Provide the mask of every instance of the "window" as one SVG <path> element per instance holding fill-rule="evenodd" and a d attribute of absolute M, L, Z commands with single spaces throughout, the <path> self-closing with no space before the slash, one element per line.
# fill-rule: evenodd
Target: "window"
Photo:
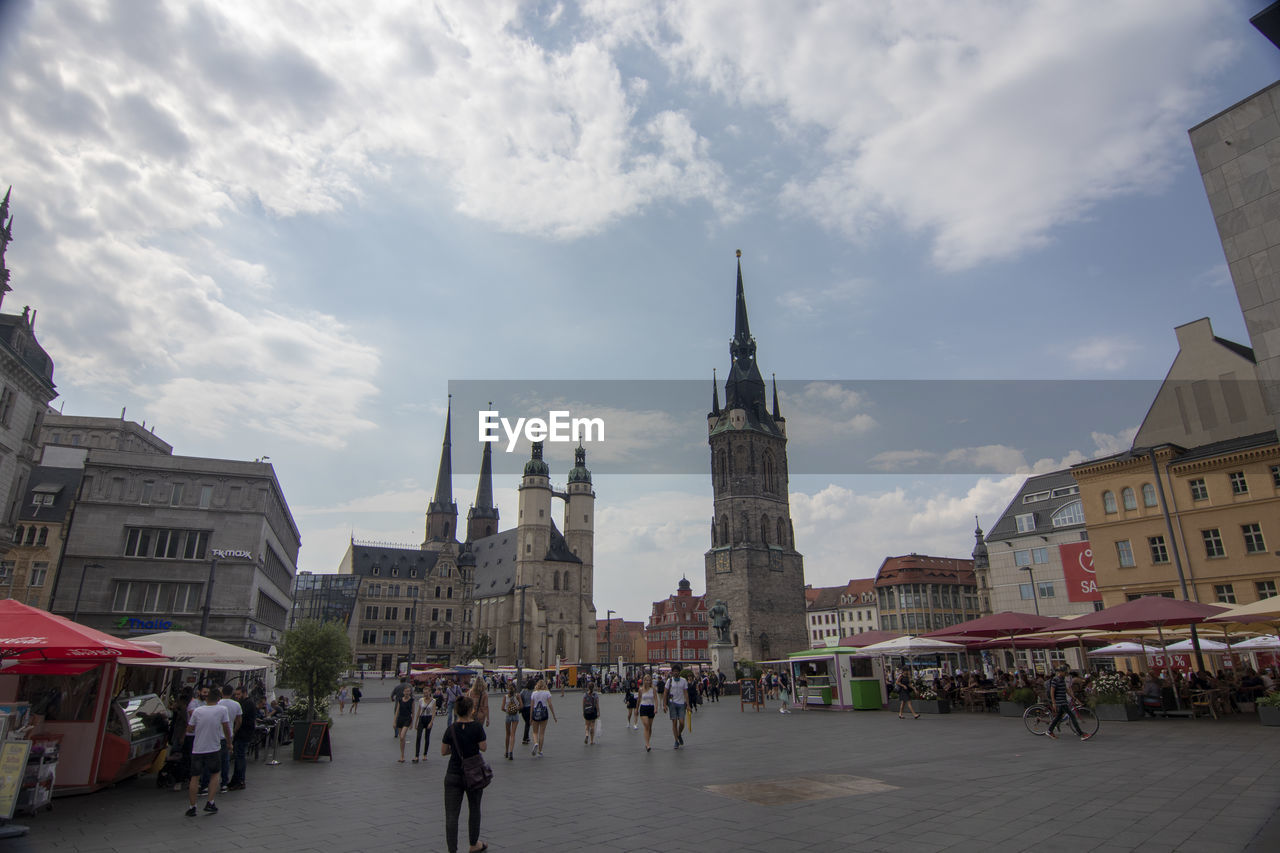
<path fill-rule="evenodd" d="M 1024 566 L 1031 565 L 1031 552 L 1028 550 L 1015 550 L 1014 553 L 1015 566 Z"/>
<path fill-rule="evenodd" d="M 1050 598 L 1055 597 L 1055 587 L 1053 582 L 1039 582 L 1037 586 L 1038 595 L 1042 598 Z"/>
<path fill-rule="evenodd" d="M 372 645 L 376 644 L 377 638 L 377 634 L 376 630 L 364 629 L 361 636 L 361 643 L 365 645 Z"/>
<path fill-rule="evenodd" d="M 1163 535 L 1149 537 L 1148 541 L 1153 564 L 1163 564 L 1169 562 L 1169 558 L 1165 539 Z"/>
<path fill-rule="evenodd" d="M 1206 483 L 1203 478 L 1190 480 L 1188 483 L 1192 500 L 1197 501 L 1208 500 L 1208 493 Z"/>
<path fill-rule="evenodd" d="M 400 641 L 402 645 L 407 645 L 410 640 L 410 631 L 404 629 L 401 633 L 401 641 Z"/>
<path fill-rule="evenodd" d="M 452 615 L 453 613 L 452 608 L 447 608 L 445 612 L 445 621 L 452 621 L 453 616 Z"/>
<path fill-rule="evenodd" d="M 376 620 L 378 617 L 379 607 L 375 605 L 366 605 L 364 611 L 364 618 L 368 620 Z"/>
<path fill-rule="evenodd" d="M 1122 502 L 1125 510 L 1137 510 L 1137 502 L 1134 490 L 1130 487 L 1125 487 L 1122 491 Z"/>
<path fill-rule="evenodd" d="M 44 585 L 47 576 L 48 568 L 48 564 L 43 562 L 34 562 L 29 576 L 28 585 L 32 587 L 40 587 Z"/>
<path fill-rule="evenodd" d="M 389 620 L 396 620 L 399 616 L 399 607 L 389 606 L 384 609 L 384 619 Z"/>
<path fill-rule="evenodd" d="M 180 506 L 182 501 L 184 490 L 184 484 L 180 483 L 175 483 L 172 488 L 170 504 L 172 506 Z"/>
<path fill-rule="evenodd" d="M 1145 507 L 1157 507 L 1157 496 L 1155 487 L 1149 483 L 1145 483 L 1142 487 L 1142 491 L 1143 503 Z"/>
<path fill-rule="evenodd" d="M 1242 525 L 1242 531 L 1245 544 L 1245 552 L 1251 554 L 1258 554 L 1267 552 L 1264 539 L 1260 525 L 1256 523 L 1250 524 Z"/>
<path fill-rule="evenodd" d="M 1274 597 L 1277 595 L 1277 589 L 1276 582 L 1272 580 L 1254 582 L 1258 598 L 1263 599 Z"/>
<path fill-rule="evenodd" d="M 203 585 L 194 583 L 174 583 L 118 581 L 114 591 L 112 608 L 115 612 L 134 613 L 194 613 L 201 607 Z"/>
<path fill-rule="evenodd" d="M 451 639 L 451 632 L 446 630 L 443 634 L 443 644 L 446 646 L 450 645 Z"/>
<path fill-rule="evenodd" d="M 1215 528 L 1201 531 L 1205 546 L 1206 556 L 1210 558 L 1225 557 L 1225 549 L 1223 545 L 1219 529 Z"/>
<path fill-rule="evenodd" d="M 213 486 L 209 485 L 203 485 L 201 488 L 198 506 L 201 508 L 210 508 L 213 492 Z"/>
<path fill-rule="evenodd" d="M 437 648 L 437 631 L 430 631 L 429 633 L 428 648 Z"/>
<path fill-rule="evenodd" d="M 127 528 L 124 556 L 131 557 L 151 557 L 167 559 L 205 560 L 209 534 L 207 531 L 165 529 Z M 290 588 L 287 583 L 282 589 Z"/>
<path fill-rule="evenodd" d="M 1032 562 L 1035 564 L 1046 564 L 1049 562 L 1048 553 L 1048 549 L 1044 547 L 1040 547 L 1031 549 Z"/>
<path fill-rule="evenodd" d="M 453 587 L 449 587 L 446 591 L 446 599 L 452 599 L 454 596 L 454 591 Z"/>
<path fill-rule="evenodd" d="M 1025 533 L 1034 531 L 1036 525 L 1034 513 L 1018 514 L 1015 518 L 1018 533 Z"/>
<path fill-rule="evenodd" d="M 1049 491 L 1042 491 L 1025 495 L 1023 499 L 1024 504 L 1042 501 L 1047 499 L 1051 496 Z"/>
<path fill-rule="evenodd" d="M 0 392 L 0 425 L 9 427 L 16 394 L 10 387 L 6 386 Z"/>
<path fill-rule="evenodd" d="M 1236 604 L 1236 598 L 1232 584 L 1219 584 L 1214 586 L 1215 597 L 1217 602 L 1228 604 Z"/>
<path fill-rule="evenodd" d="M 1102 496 L 1104 507 L 1104 511 L 1109 514 L 1116 513 L 1118 510 L 1114 493 L 1110 491 L 1104 491 Z"/>
<path fill-rule="evenodd" d="M 1051 495 L 1054 498 L 1066 497 L 1067 496 L 1079 494 L 1079 489 L 1078 485 L 1072 485 L 1070 486 L 1062 487 L 1053 489 Z"/>
<path fill-rule="evenodd" d="M 1273 479 L 1273 487 L 1280 489 L 1280 465 L 1274 465 L 1269 468 Z"/>
<path fill-rule="evenodd" d="M 154 487 L 154 481 L 147 480 L 143 482 L 142 486 L 140 502 L 143 503 L 150 503 L 152 499 Z"/>
<path fill-rule="evenodd" d="M 381 597 L 382 593 L 382 584 L 370 584 L 368 587 L 368 595 L 371 597 Z"/>
<path fill-rule="evenodd" d="M 1064 505 L 1054 512 L 1051 517 L 1052 525 L 1054 528 L 1085 524 L 1085 520 L 1081 501 L 1076 500 Z"/>
<path fill-rule="evenodd" d="M 1135 563 L 1130 540 L 1120 540 L 1116 542 L 1116 547 L 1119 560 L 1120 567 L 1133 567 Z"/>
<path fill-rule="evenodd" d="M 15 562 L 11 560 L 0 561 L 0 585 L 9 585 L 12 579 Z"/>
<path fill-rule="evenodd" d="M 259 591 L 257 597 L 255 612 L 256 618 L 264 623 L 280 630 L 284 629 L 287 619 L 287 608 L 283 605 Z"/>
<path fill-rule="evenodd" d="M 1249 493 L 1248 487 L 1244 472 L 1238 471 L 1229 473 L 1229 478 L 1233 495 L 1241 495 Z"/>
<path fill-rule="evenodd" d="M 381 633 L 381 643 L 384 645 L 396 645 L 396 634 L 394 630 L 383 629 Z"/>
<path fill-rule="evenodd" d="M 441 596 L 441 587 L 436 585 L 435 589 L 435 593 L 434 597 L 438 600 Z"/>
<path fill-rule="evenodd" d="M 1024 600 L 1030 600 L 1034 598 L 1033 587 L 1031 583 L 1021 583 L 1019 586 L 1020 597 Z"/>

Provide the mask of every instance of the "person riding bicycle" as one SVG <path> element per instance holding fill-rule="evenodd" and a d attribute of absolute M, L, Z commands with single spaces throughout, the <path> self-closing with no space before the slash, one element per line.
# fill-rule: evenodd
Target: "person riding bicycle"
<path fill-rule="evenodd" d="M 1049 701 L 1054 706 L 1056 713 L 1046 733 L 1049 738 L 1057 739 L 1056 730 L 1064 718 L 1069 719 L 1074 730 L 1083 742 L 1093 736 L 1083 732 L 1072 706 L 1077 700 L 1073 688 L 1073 680 L 1066 665 L 1061 665 L 1054 676 L 1046 684 Z"/>

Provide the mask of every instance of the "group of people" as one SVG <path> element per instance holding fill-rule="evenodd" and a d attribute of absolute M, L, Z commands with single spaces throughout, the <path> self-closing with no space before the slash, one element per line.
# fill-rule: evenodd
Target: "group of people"
<path fill-rule="evenodd" d="M 180 790 L 183 784 L 187 785 L 189 806 L 186 812 L 187 817 L 197 817 L 197 798 L 207 794 L 204 811 L 209 814 L 217 814 L 216 794 L 246 788 L 247 752 L 258 734 L 258 719 L 283 713 L 283 707 L 278 702 L 269 707 L 264 700 L 253 701 L 243 686 L 222 685 L 182 688 L 172 705 L 171 730 L 171 747 L 179 758 L 174 764 L 175 790 Z"/>

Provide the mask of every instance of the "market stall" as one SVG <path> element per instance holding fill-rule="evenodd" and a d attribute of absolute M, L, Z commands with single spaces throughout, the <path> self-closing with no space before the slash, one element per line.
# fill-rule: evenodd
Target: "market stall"
<path fill-rule="evenodd" d="M 887 700 L 881 660 L 877 657 L 857 657 L 861 649 L 838 646 L 792 653 L 786 662 L 790 669 L 790 675 L 793 685 L 801 675 L 808 683 L 807 706 L 826 707 L 844 710 L 880 709 Z M 794 701 L 800 701 L 797 694 Z"/>
<path fill-rule="evenodd" d="M 123 778 L 149 765 L 164 745 L 164 737 L 152 738 L 150 731 L 159 729 L 159 718 L 151 712 L 155 705 L 139 702 L 132 710 L 114 701 L 118 696 L 129 700 L 161 695 L 167 672 L 163 668 L 144 664 L 169 663 L 159 651 L 105 634 L 13 600 L 0 600 L 0 621 L 4 636 L 0 636 L 0 705 L 28 703 L 31 722 L 23 737 L 42 747 L 39 753 L 45 765 L 54 756 L 49 772 L 57 793 L 87 791 Z M 139 665 L 122 664 L 125 658 Z"/>

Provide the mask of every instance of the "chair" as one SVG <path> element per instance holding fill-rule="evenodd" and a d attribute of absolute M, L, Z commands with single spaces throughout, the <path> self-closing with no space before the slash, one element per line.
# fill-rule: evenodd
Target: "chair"
<path fill-rule="evenodd" d="M 1200 713 L 1206 712 L 1216 720 L 1218 716 L 1214 707 L 1213 696 L 1211 692 L 1207 691 L 1198 691 L 1191 694 L 1191 715 L 1193 719 Z"/>

